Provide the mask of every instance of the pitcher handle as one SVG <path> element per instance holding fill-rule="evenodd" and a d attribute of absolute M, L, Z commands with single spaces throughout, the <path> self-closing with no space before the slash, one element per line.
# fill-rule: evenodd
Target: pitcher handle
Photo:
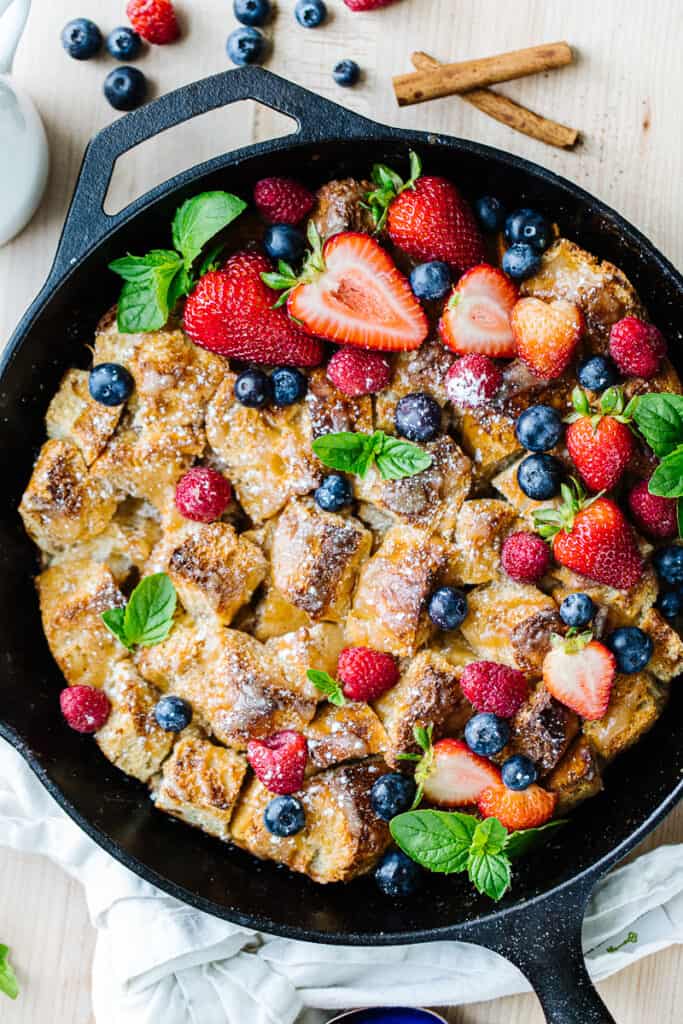
<path fill-rule="evenodd" d="M 30 10 L 31 0 L 0 0 L 0 74 L 10 74 L 16 50 L 22 35 Z"/>

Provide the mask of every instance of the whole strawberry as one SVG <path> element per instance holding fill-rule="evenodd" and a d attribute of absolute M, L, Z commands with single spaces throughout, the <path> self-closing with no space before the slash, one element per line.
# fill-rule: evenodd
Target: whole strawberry
<path fill-rule="evenodd" d="M 570 423 L 566 433 L 566 443 L 569 454 L 583 480 L 592 491 L 601 491 L 613 489 L 620 479 L 636 448 L 634 437 L 628 425 L 630 419 L 625 413 L 624 396 L 619 388 L 610 388 L 602 394 L 598 413 L 592 413 L 587 396 L 580 388 L 576 388 L 571 396 L 575 411 L 568 419 Z"/>
<path fill-rule="evenodd" d="M 302 734 L 294 730 L 283 730 L 264 739 L 251 739 L 247 747 L 247 759 L 255 774 L 269 792 L 279 795 L 286 795 L 300 790 L 303 784 L 304 776 L 308 753 L 307 742 Z"/>
<path fill-rule="evenodd" d="M 315 195 L 300 183 L 293 179 L 284 177 L 271 177 L 259 180 L 255 185 L 253 195 L 255 204 L 262 217 L 271 223 L 284 223 L 294 225 L 301 221 L 311 210 L 315 204 Z"/>
<path fill-rule="evenodd" d="M 261 281 L 261 274 L 272 269 L 266 257 L 256 252 L 242 251 L 231 257 L 224 269 L 204 275 L 187 299 L 184 314 L 184 330 L 196 344 L 219 354 L 263 364 L 278 364 L 302 366 L 316 366 L 323 360 L 322 342 L 309 336 L 291 320 L 283 309 L 273 308 L 279 296 Z"/>
<path fill-rule="evenodd" d="M 643 572 L 643 563 L 632 528 L 617 505 L 610 499 L 599 497 L 587 500 L 581 485 L 574 481 L 572 485 L 566 484 L 562 486 L 563 504 L 559 509 L 543 509 L 533 513 L 537 529 L 544 538 L 552 539 L 553 553 L 556 561 L 575 572 L 597 582 L 616 589 L 628 589 L 639 581 Z"/>
<path fill-rule="evenodd" d="M 629 315 L 613 325 L 610 332 L 609 347 L 612 358 L 621 372 L 626 375 L 633 375 L 648 379 L 656 375 L 667 350 L 665 339 L 656 326 Z"/>
<path fill-rule="evenodd" d="M 386 388 L 391 379 L 391 366 L 387 357 L 378 352 L 368 351 L 352 346 L 344 346 L 334 353 L 327 366 L 327 376 L 337 389 L 349 396 L 355 397 L 376 393 Z"/>
<path fill-rule="evenodd" d="M 648 488 L 649 480 L 643 480 L 633 487 L 627 498 L 630 511 L 633 519 L 639 530 L 651 537 L 657 539 L 668 539 L 676 536 L 678 532 L 677 513 L 677 499 L 661 497 L 650 493 Z"/>
<path fill-rule="evenodd" d="M 134 30 L 146 41 L 153 44 L 162 45 L 170 43 L 176 40 L 180 34 L 173 4 L 168 0 L 130 0 L 126 9 L 127 16 Z"/>
<path fill-rule="evenodd" d="M 370 701 L 378 699 L 382 694 L 395 685 L 399 677 L 398 667 L 394 658 L 389 654 L 361 646 L 345 648 L 340 654 L 338 660 L 337 675 L 342 685 L 344 696 L 353 701 Z"/>

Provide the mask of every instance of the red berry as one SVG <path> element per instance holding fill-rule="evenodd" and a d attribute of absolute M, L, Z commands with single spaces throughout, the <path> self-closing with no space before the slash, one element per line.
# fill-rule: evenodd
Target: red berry
<path fill-rule="evenodd" d="M 396 0 L 344 0 L 344 2 L 349 9 L 354 12 L 365 12 L 370 11 L 388 6 Z"/>
<path fill-rule="evenodd" d="M 558 513 L 557 532 L 553 539 L 553 554 L 556 561 L 577 573 L 604 585 L 621 590 L 629 589 L 639 581 L 643 573 L 643 562 L 633 530 L 618 506 L 609 499 L 599 497 L 588 503 L 580 494 L 570 500 Z"/>
<path fill-rule="evenodd" d="M 378 699 L 381 695 L 397 683 L 399 676 L 399 672 L 395 659 L 389 654 L 364 647 L 352 647 L 343 649 L 338 658 L 337 675 L 342 684 L 343 692 L 348 699 L 356 701 L 370 701 Z"/>
<path fill-rule="evenodd" d="M 512 717 L 520 708 L 527 696 L 528 690 L 526 679 L 520 671 L 498 663 L 488 661 L 472 662 L 466 666 L 460 680 L 462 693 L 479 712 L 490 712 L 505 718 Z"/>
<path fill-rule="evenodd" d="M 648 379 L 656 375 L 667 350 L 665 340 L 658 328 L 633 316 L 623 318 L 611 327 L 609 343 L 610 353 L 619 370 L 624 374 L 637 376 Z"/>
<path fill-rule="evenodd" d="M 230 482 L 220 473 L 212 468 L 199 466 L 191 469 L 181 478 L 176 487 L 175 502 L 178 511 L 187 519 L 194 521 L 208 523 L 220 518 L 232 498 L 232 488 Z"/>
<path fill-rule="evenodd" d="M 658 496 L 651 494 L 648 489 L 649 480 L 642 480 L 630 492 L 628 496 L 628 504 L 634 521 L 639 530 L 653 538 L 664 539 L 676 536 L 678 531 L 677 518 L 677 500 Z"/>
<path fill-rule="evenodd" d="M 569 365 L 580 340 L 584 327 L 584 320 L 580 309 L 571 302 L 561 299 L 546 302 L 536 297 L 522 297 L 511 310 L 510 321 L 518 355 L 534 375 L 542 379 L 553 379 L 559 377 Z"/>
<path fill-rule="evenodd" d="M 456 282 L 439 324 L 439 333 L 445 345 L 459 354 L 476 353 L 493 357 L 510 358 L 515 355 L 515 344 L 510 321 L 510 315 L 518 299 L 518 287 L 499 269 L 486 263 L 473 266 Z"/>
<path fill-rule="evenodd" d="M 180 34 L 174 8 L 170 0 L 130 0 L 126 9 L 127 16 L 134 30 L 149 43 L 161 45 L 173 42 Z"/>
<path fill-rule="evenodd" d="M 474 216 L 467 202 L 451 182 L 441 177 L 423 176 L 416 180 L 413 187 L 407 188 L 394 199 L 389 208 L 387 224 L 392 243 L 418 261 L 443 260 L 461 273 L 482 262 L 485 257 L 485 246 Z"/>
<path fill-rule="evenodd" d="M 566 431 L 566 444 L 568 452 L 581 477 L 591 490 L 596 491 L 611 490 L 619 481 L 635 449 L 634 437 L 628 426 L 607 414 L 594 426 L 591 416 L 584 416 L 571 424 Z"/>
<path fill-rule="evenodd" d="M 543 664 L 543 680 L 546 687 L 555 699 L 587 720 L 600 720 L 607 711 L 616 672 L 616 662 L 614 654 L 600 642 L 593 640 L 587 643 L 579 636 L 552 647 L 545 656 Z"/>
<path fill-rule="evenodd" d="M 508 536 L 503 544 L 501 552 L 501 562 L 504 569 L 510 578 L 518 582 L 533 583 L 539 580 L 547 571 L 550 561 L 550 554 L 548 546 L 537 534 L 526 532 L 517 532 Z"/>
<path fill-rule="evenodd" d="M 264 739 L 251 739 L 247 747 L 247 759 L 255 774 L 269 792 L 279 795 L 291 794 L 301 789 L 308 755 L 307 741 L 301 733 L 293 730 L 283 730 Z"/>
<path fill-rule="evenodd" d="M 558 798 L 556 793 L 549 792 L 537 784 L 533 784 L 521 791 L 512 790 L 503 785 L 490 787 L 483 792 L 478 802 L 478 809 L 483 817 L 495 817 L 510 831 L 527 829 L 543 825 L 552 817 Z"/>
<path fill-rule="evenodd" d="M 457 360 L 449 369 L 445 381 L 446 391 L 450 400 L 454 405 L 465 408 L 481 406 L 491 401 L 496 395 L 503 381 L 502 371 L 486 356 L 476 353 L 470 353 Z"/>
<path fill-rule="evenodd" d="M 296 224 L 308 214 L 315 204 L 315 195 L 298 182 L 292 179 L 284 177 L 271 177 L 259 180 L 254 187 L 254 202 L 262 217 L 272 223 L 279 223 Z"/>
<path fill-rule="evenodd" d="M 328 363 L 327 370 L 328 379 L 344 394 L 355 397 L 379 392 L 387 386 L 391 379 L 391 366 L 387 357 L 378 352 L 365 350 L 351 346 L 344 346 L 335 352 Z"/>
<path fill-rule="evenodd" d="M 77 685 L 63 690 L 60 694 L 60 705 L 62 713 L 68 725 L 73 729 L 81 733 L 94 733 L 105 725 L 109 717 L 111 706 L 109 699 L 103 690 L 84 685 Z"/>

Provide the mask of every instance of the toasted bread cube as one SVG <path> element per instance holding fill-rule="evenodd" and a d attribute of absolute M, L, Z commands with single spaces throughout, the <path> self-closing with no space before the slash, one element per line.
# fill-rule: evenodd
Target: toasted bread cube
<path fill-rule="evenodd" d="M 127 650 L 106 628 L 101 617 L 102 613 L 111 608 L 125 606 L 125 600 L 118 588 L 109 569 L 103 564 L 86 560 L 74 560 L 48 569 L 39 575 L 36 581 L 44 630 L 52 654 L 69 685 L 87 685 L 101 688 L 109 677 L 115 664 L 128 656 Z"/>
<path fill-rule="evenodd" d="M 362 703 L 348 703 L 340 708 L 325 702 L 321 707 L 315 719 L 303 730 L 307 740 L 309 761 L 307 770 L 312 773 L 349 760 L 357 760 L 382 753 L 387 745 L 387 736 L 379 718 L 369 705 Z"/>
<path fill-rule="evenodd" d="M 520 517 L 526 521 L 528 527 L 535 528 L 533 514 L 537 510 L 549 508 L 558 508 L 562 500 L 560 496 L 543 501 L 537 501 L 528 497 L 520 488 L 517 478 L 518 470 L 523 458 L 515 461 L 493 477 L 491 484 L 510 504 Z"/>
<path fill-rule="evenodd" d="M 471 483 L 471 462 L 449 436 L 443 436 L 423 447 L 432 457 L 432 465 L 416 475 L 396 480 L 383 480 L 374 464 L 364 478 L 354 477 L 354 493 L 359 500 L 376 506 L 394 521 L 403 522 L 448 537 L 452 533 L 458 512 L 469 491 Z"/>
<path fill-rule="evenodd" d="M 69 545 L 95 537 L 105 529 L 116 510 L 116 498 L 110 485 L 92 477 L 78 448 L 66 441 L 50 440 L 42 446 L 29 483 L 22 497 L 19 510 L 28 534 L 43 551 L 54 554 Z"/>
<path fill-rule="evenodd" d="M 476 655 L 459 630 L 441 631 L 433 638 L 432 645 L 436 652 L 445 658 L 455 668 L 461 670 L 469 663 L 478 660 Z"/>
<path fill-rule="evenodd" d="M 647 379 L 639 377 L 627 377 L 623 384 L 623 392 L 627 401 L 635 396 L 650 393 L 668 393 L 679 394 L 683 393 L 683 386 L 680 376 L 671 362 L 668 358 L 664 358 L 657 373 L 653 376 Z M 656 463 L 652 468 L 656 467 Z"/>
<path fill-rule="evenodd" d="M 267 641 L 266 650 L 276 658 L 283 673 L 293 690 L 305 697 L 314 700 L 323 700 L 325 696 L 319 692 L 307 678 L 307 669 L 314 669 L 325 672 L 334 677 L 336 673 L 338 657 L 344 646 L 344 635 L 343 628 L 337 624 L 325 622 L 303 627 Z"/>
<path fill-rule="evenodd" d="M 144 782 L 157 772 L 173 746 L 174 735 L 161 729 L 154 716 L 154 708 L 160 696 L 159 692 L 140 677 L 130 660 L 126 659 L 113 665 L 102 687 L 112 703 L 111 712 L 106 723 L 95 735 L 96 742 L 106 757 L 123 772 Z"/>
<path fill-rule="evenodd" d="M 264 642 L 272 638 L 276 638 L 311 624 L 311 618 L 307 613 L 288 601 L 269 581 L 263 589 L 263 596 L 256 606 L 253 632 L 256 638 Z"/>
<path fill-rule="evenodd" d="M 306 820 L 305 828 L 296 835 L 286 838 L 275 837 L 264 826 L 264 811 L 272 796 L 255 777 L 242 793 L 231 822 L 231 840 L 260 859 L 272 860 L 286 865 L 292 870 L 304 873 L 319 883 L 348 881 L 371 870 L 389 845 L 390 839 L 388 825 L 375 815 L 370 804 L 370 791 L 373 784 L 387 770 L 382 764 L 366 760 L 360 763 L 332 768 L 308 779 L 297 796 L 303 804 Z"/>
<path fill-rule="evenodd" d="M 504 538 L 520 526 L 514 508 L 506 502 L 493 499 L 474 499 L 463 503 L 457 518 L 454 540 L 449 552 L 448 577 L 454 582 L 466 584 L 479 584 L 489 582 L 499 577 L 501 573 L 500 556 Z"/>
<path fill-rule="evenodd" d="M 561 566 L 554 566 L 550 571 L 552 577 L 550 587 L 551 592 L 558 606 L 569 593 L 578 591 L 587 593 L 596 604 L 607 609 L 607 628 L 611 630 L 620 626 L 638 624 L 657 599 L 658 591 L 657 578 L 653 568 L 647 564 L 640 580 L 632 587 L 626 590 L 619 590 L 598 584 Z"/>
<path fill-rule="evenodd" d="M 247 769 L 246 759 L 234 751 L 218 746 L 199 736 L 183 736 L 174 746 L 172 755 L 163 765 L 162 774 L 155 779 L 152 786 L 153 799 L 156 807 L 212 835 L 224 840 L 230 839 L 230 823 L 234 809 Z"/>
<path fill-rule="evenodd" d="M 280 516 L 273 533 L 271 550 L 272 580 L 274 585 L 287 600 L 307 614 L 313 620 L 343 621 L 349 608 L 350 599 L 359 569 L 369 554 L 373 537 L 357 519 L 318 510 L 312 501 L 295 500 L 290 503 Z"/>
<path fill-rule="evenodd" d="M 348 231 L 374 232 L 376 227 L 373 216 L 366 203 L 367 193 L 375 187 L 371 181 L 350 178 L 328 181 L 317 192 L 317 203 L 311 214 L 311 220 L 323 241 L 336 234 Z"/>
<path fill-rule="evenodd" d="M 346 624 L 346 634 L 350 644 L 370 647 L 400 656 L 413 655 L 430 635 L 431 625 L 424 607 L 427 596 L 431 592 L 446 561 L 446 552 L 442 542 L 412 527 L 397 526 L 387 532 L 379 549 L 365 564 L 360 573 L 351 611 Z"/>
<path fill-rule="evenodd" d="M 543 684 L 538 684 L 511 721 L 511 740 L 501 756 L 501 761 L 513 754 L 523 754 L 533 760 L 542 776 L 552 771 L 561 760 L 579 731 L 579 720 L 576 714 L 553 698 Z"/>
<path fill-rule="evenodd" d="M 512 631 L 510 635 L 516 666 L 532 678 L 541 677 L 544 659 L 550 649 L 553 634 L 565 635 L 567 629 L 556 608 L 545 608 L 518 623 Z"/>
<path fill-rule="evenodd" d="M 116 428 L 123 406 L 107 406 L 92 399 L 89 392 L 89 375 L 87 371 L 70 368 L 63 378 L 59 388 L 51 401 L 46 414 L 46 425 L 48 438 L 67 441 L 79 449 L 87 465 L 91 464 L 103 449 Z"/>
<path fill-rule="evenodd" d="M 387 743 L 385 758 L 389 766 L 399 765 L 398 755 L 407 752 L 420 752 L 413 733 L 415 726 L 427 727 L 431 724 L 434 728 L 434 739 L 459 731 L 472 713 L 472 709 L 463 696 L 458 681 L 461 672 L 435 651 L 425 650 L 412 659 L 402 673 L 399 682 L 374 703 L 374 707 L 386 731 Z"/>
<path fill-rule="evenodd" d="M 603 788 L 603 784 L 599 759 L 589 741 L 583 736 L 579 736 L 544 782 L 545 787 L 559 796 L 556 808 L 556 816 L 562 816 L 587 799 L 598 794 Z"/>
<path fill-rule="evenodd" d="M 324 368 L 311 371 L 304 407 L 308 421 L 306 433 L 313 440 L 330 433 L 347 432 L 373 433 L 373 416 L 372 399 L 368 396 L 351 397 L 347 395 L 335 387 L 327 377 Z"/>
<path fill-rule="evenodd" d="M 512 640 L 513 632 L 526 620 L 544 610 L 557 611 L 554 601 L 535 587 L 506 580 L 501 580 L 477 587 L 468 594 L 468 615 L 460 627 L 465 638 L 480 659 L 499 662 L 517 668 L 516 652 Z"/>
<path fill-rule="evenodd" d="M 416 350 L 399 353 L 395 356 L 392 380 L 388 388 L 383 389 L 375 398 L 375 411 L 378 428 L 393 434 L 395 427 L 395 411 L 399 400 L 407 394 L 415 392 L 425 392 L 437 400 L 443 408 L 447 403 L 447 395 L 445 387 L 445 379 L 448 371 L 455 361 L 455 354 L 445 347 L 438 337 L 430 337 Z M 444 422 L 448 421 L 449 415 L 447 410 L 444 414 Z"/>
<path fill-rule="evenodd" d="M 660 680 L 668 682 L 683 672 L 683 642 L 680 636 L 665 620 L 656 608 L 650 607 L 638 625 L 651 637 L 654 644 L 654 652 L 647 666 L 647 670 Z"/>
<path fill-rule="evenodd" d="M 617 675 L 611 693 L 608 709 L 604 717 L 596 721 L 584 721 L 583 732 L 600 755 L 608 761 L 633 745 L 652 727 L 660 715 L 668 698 L 668 688 L 660 683 L 648 671 L 627 675 Z"/>

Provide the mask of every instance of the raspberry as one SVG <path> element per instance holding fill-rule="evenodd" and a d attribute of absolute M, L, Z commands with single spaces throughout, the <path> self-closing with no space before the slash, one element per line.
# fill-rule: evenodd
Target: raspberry
<path fill-rule="evenodd" d="M 63 690 L 60 694 L 60 705 L 62 713 L 68 725 L 73 729 L 81 733 L 93 733 L 102 728 L 108 719 L 111 709 L 111 705 L 107 696 L 102 690 L 84 685 L 77 685 Z"/>
<path fill-rule="evenodd" d="M 346 346 L 337 350 L 330 359 L 327 368 L 327 378 L 344 394 L 355 397 L 379 392 L 389 384 L 391 377 L 391 367 L 387 357 L 378 352 L 373 352 L 350 346 Z"/>
<path fill-rule="evenodd" d="M 548 545 L 536 534 L 525 532 L 518 532 L 509 535 L 504 542 L 501 551 L 501 563 L 508 576 L 515 581 L 533 583 L 540 579 L 547 571 L 550 561 L 550 555 Z"/>
<path fill-rule="evenodd" d="M 283 177 L 272 177 L 259 180 L 255 185 L 253 195 L 255 204 L 263 218 L 272 223 L 296 224 L 308 214 L 315 204 L 315 195 L 295 180 Z"/>
<path fill-rule="evenodd" d="M 373 701 L 397 683 L 399 675 L 397 664 L 393 657 L 389 654 L 364 647 L 351 647 L 343 649 L 338 658 L 337 675 L 342 684 L 343 692 L 348 699 L 356 701 Z"/>
<path fill-rule="evenodd" d="M 232 488 L 230 482 L 220 473 L 212 468 L 199 466 L 191 469 L 181 478 L 177 485 L 175 495 L 175 505 L 179 512 L 187 519 L 198 522 L 208 523 L 220 518 L 232 498 Z"/>
<path fill-rule="evenodd" d="M 661 497 L 651 494 L 648 489 L 649 480 L 642 480 L 628 493 L 628 504 L 634 521 L 639 530 L 653 538 L 662 539 L 675 537 L 678 531 L 677 520 L 677 503 L 675 499 Z"/>
<path fill-rule="evenodd" d="M 449 398 L 455 405 L 465 407 L 477 407 L 491 401 L 497 393 L 502 383 L 503 378 L 500 369 L 485 355 L 470 352 L 458 360 L 450 367 L 446 376 L 445 387 Z"/>
<path fill-rule="evenodd" d="M 460 680 L 461 690 L 478 712 L 490 712 L 504 718 L 510 718 L 518 711 L 526 698 L 528 689 L 524 675 L 518 670 L 490 661 L 471 662 L 466 666 Z"/>
<path fill-rule="evenodd" d="M 174 8 L 170 0 L 130 0 L 126 9 L 126 14 L 136 32 L 149 43 L 161 45 L 173 42 L 180 34 Z"/>
<path fill-rule="evenodd" d="M 307 742 L 302 734 L 293 730 L 283 730 L 264 739 L 251 739 L 247 747 L 247 759 L 257 777 L 269 792 L 279 795 L 287 795 L 302 789 L 308 753 Z"/>
<path fill-rule="evenodd" d="M 665 340 L 658 328 L 635 317 L 629 316 L 612 325 L 609 342 L 610 353 L 619 370 L 624 374 L 637 376 L 648 379 L 656 375 L 667 350 Z"/>

